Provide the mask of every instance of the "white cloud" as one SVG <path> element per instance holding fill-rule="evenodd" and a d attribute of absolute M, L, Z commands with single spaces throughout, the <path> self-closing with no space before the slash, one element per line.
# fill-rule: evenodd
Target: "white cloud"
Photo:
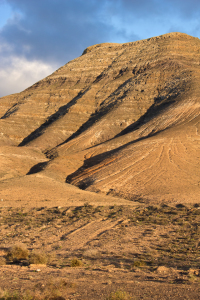
<path fill-rule="evenodd" d="M 11 94 L 19 92 L 30 86 L 41 79 L 51 74 L 58 66 L 53 66 L 48 64 L 41 61 L 34 60 L 29 62 L 26 58 L 20 57 L 12 56 L 10 57 L 4 58 L 3 64 L 0 64 L 0 97 Z"/>

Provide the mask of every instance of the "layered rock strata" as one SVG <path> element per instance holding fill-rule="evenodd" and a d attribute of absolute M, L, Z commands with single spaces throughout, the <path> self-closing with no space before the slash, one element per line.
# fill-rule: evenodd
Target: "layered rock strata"
<path fill-rule="evenodd" d="M 199 134 L 200 108 L 200 89 L 199 85 L 200 73 L 200 40 L 181 33 L 172 33 L 146 40 L 124 44 L 102 44 L 93 46 L 86 49 L 82 56 L 70 62 L 46 78 L 21 93 L 5 97 L 0 99 L 0 124 L 1 128 L 0 145 L 20 146 L 19 149 L 35 149 L 45 154 L 43 164 L 40 160 L 30 168 L 28 174 L 39 173 L 58 180 L 76 185 L 86 190 L 121 196 L 131 200 L 138 196 L 150 199 L 158 199 L 165 198 L 171 200 L 179 198 L 197 200 L 200 190 L 200 160 L 199 156 L 200 138 Z"/>

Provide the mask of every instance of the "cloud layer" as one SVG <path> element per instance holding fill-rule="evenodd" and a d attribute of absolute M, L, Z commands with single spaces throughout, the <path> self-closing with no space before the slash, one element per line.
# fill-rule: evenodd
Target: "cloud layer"
<path fill-rule="evenodd" d="M 172 31 L 180 31 L 196 36 L 200 35 L 199 27 L 200 25 L 199 16 L 200 2 L 196 0 L 139 0 L 72 0 L 36 0 L 32 1 L 22 0 L 3 0 L 0 3 L 0 9 L 10 13 L 8 20 L 0 28 L 0 96 L 20 91 L 36 81 L 47 75 L 54 70 L 82 53 L 84 49 L 90 45 L 105 42 L 125 42 L 132 41 L 162 34 Z M 17 69 L 18 75 L 14 75 Z M 9 81 L 6 87 L 6 80 Z"/>

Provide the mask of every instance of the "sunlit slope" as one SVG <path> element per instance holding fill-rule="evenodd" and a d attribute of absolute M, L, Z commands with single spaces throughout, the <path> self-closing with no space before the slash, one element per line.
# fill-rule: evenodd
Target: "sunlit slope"
<path fill-rule="evenodd" d="M 200 192 L 200 117 L 198 116 L 189 122 L 175 127 L 151 137 L 135 142 L 130 142 L 112 153 L 105 154 L 105 158 L 101 155 L 100 162 L 96 163 L 94 158 L 86 162 L 84 167 L 73 175 L 68 177 L 68 181 L 82 188 L 92 191 L 100 191 L 104 193 L 109 193 L 126 197 L 133 200 L 136 195 L 140 195 L 149 198 L 166 200 L 166 199 L 178 201 L 198 201 Z"/>

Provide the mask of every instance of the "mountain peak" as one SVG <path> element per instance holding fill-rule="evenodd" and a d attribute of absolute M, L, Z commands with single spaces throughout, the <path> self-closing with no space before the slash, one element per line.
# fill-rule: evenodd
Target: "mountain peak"
<path fill-rule="evenodd" d="M 84 50 L 83 55 L 62 67 L 52 74 L 21 93 L 1 98 L 0 103 L 0 118 L 1 128 L 0 145 L 15 152 L 22 161 L 7 161 L 6 167 L 2 170 L 0 182 L 8 178 L 13 178 L 20 175 L 22 180 L 31 174 L 42 174 L 49 178 L 60 181 L 65 186 L 66 182 L 94 192 L 116 195 L 124 198 L 131 199 L 139 195 L 147 198 L 151 201 L 159 201 L 164 198 L 170 201 L 179 197 L 185 201 L 195 201 L 199 199 L 199 132 L 200 90 L 199 86 L 200 40 L 183 33 L 173 32 L 161 36 L 124 44 L 106 43 L 90 46 Z M 25 160 L 26 155 L 33 155 L 33 148 L 37 153 L 37 160 Z"/>

